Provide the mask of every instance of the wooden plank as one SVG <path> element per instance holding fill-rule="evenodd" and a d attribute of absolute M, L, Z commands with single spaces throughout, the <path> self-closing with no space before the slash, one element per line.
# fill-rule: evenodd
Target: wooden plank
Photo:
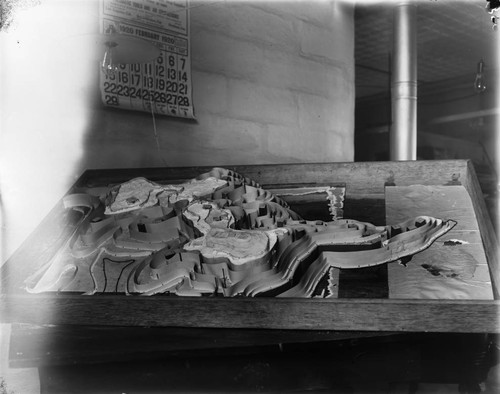
<path fill-rule="evenodd" d="M 499 245 L 499 239 L 493 226 L 491 218 L 488 212 L 472 162 L 468 160 L 467 165 L 468 169 L 464 180 L 464 184 L 471 198 L 475 214 L 477 219 L 480 232 L 488 262 L 488 265 L 495 299 L 500 299 L 500 268 Z"/>
<path fill-rule="evenodd" d="M 303 299 L 268 298 L 174 297 L 126 297 L 114 295 L 96 296 L 85 296 L 73 295 L 55 296 L 39 294 L 35 296 L 0 296 L 0 314 L 2 321 L 21 322 L 33 324 L 76 324 L 99 325 L 192 327 L 223 328 L 257 328 L 282 329 L 426 332 L 500 332 L 500 323 L 498 316 L 500 301 L 470 300 L 406 300 L 384 299 Z"/>
<path fill-rule="evenodd" d="M 220 166 L 237 172 L 256 181 L 264 188 L 272 188 L 276 185 L 302 185 L 340 183 L 344 183 L 349 186 L 350 193 L 360 198 L 365 194 L 376 193 L 383 195 L 385 184 L 408 185 L 418 183 L 428 185 L 442 185 L 454 182 L 461 182 L 467 177 L 468 161 L 464 160 L 441 160 L 437 161 L 377 162 L 282 164 L 252 165 L 220 165 Z M 211 166 L 201 167 L 143 168 L 92 170 L 87 170 L 75 184 L 75 187 L 92 187 L 101 186 L 123 182 L 134 177 L 142 176 L 157 182 L 181 182 L 199 175 L 210 170 Z"/>
<path fill-rule="evenodd" d="M 424 215 L 432 216 L 446 220 L 453 220 L 457 222 L 454 228 L 435 242 L 431 247 L 413 256 L 410 262 L 404 265 L 396 263 L 389 264 L 389 297 L 409 299 L 429 298 L 442 299 L 493 299 L 493 292 L 486 257 L 480 237 L 479 229 L 470 197 L 464 186 L 432 186 L 414 185 L 406 186 L 386 187 L 386 201 L 387 223 L 398 223 L 409 217 Z"/>
<path fill-rule="evenodd" d="M 124 363 L 93 364 L 58 367 L 40 368 L 41 392 L 60 393 L 226 393 L 288 393 L 331 392 L 335 393 L 356 392 L 394 392 L 409 387 L 409 382 L 418 381 L 421 376 L 419 342 L 382 343 L 373 345 L 347 346 L 340 348 L 325 346 L 304 351 L 297 350 L 266 352 L 258 354 L 241 354 L 219 357 L 215 356 L 201 357 L 191 355 L 152 360 L 141 360 Z"/>
<path fill-rule="evenodd" d="M 331 346 L 341 346 L 354 341 L 359 345 L 364 339 L 377 338 L 377 342 L 398 340 L 401 336 L 396 333 L 364 332 L 351 331 L 347 332 L 329 331 L 245 329 L 157 327 L 146 328 L 140 327 L 59 326 L 38 326 L 22 324 L 13 326 L 11 334 L 9 364 L 11 368 L 24 368 L 54 365 L 73 365 L 77 364 L 149 360 L 171 356 L 186 356 L 242 354 L 250 354 L 265 351 L 280 351 L 313 343 L 317 346 L 324 344 Z"/>

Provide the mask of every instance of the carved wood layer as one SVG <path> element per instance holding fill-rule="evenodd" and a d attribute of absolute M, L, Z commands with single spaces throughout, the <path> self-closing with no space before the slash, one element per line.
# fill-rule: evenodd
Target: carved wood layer
<path fill-rule="evenodd" d="M 56 292 L 73 292 L 85 294 L 116 293 L 147 295 L 168 293 L 186 296 L 214 295 L 235 296 L 326 297 L 336 296 L 339 269 L 353 269 L 399 261 L 427 248 L 439 237 L 449 231 L 456 223 L 422 215 L 385 227 L 355 220 L 335 218 L 330 222 L 304 220 L 290 208 L 286 202 L 254 181 L 231 170 L 215 168 L 186 182 L 178 184 L 160 184 L 144 178 L 135 178 L 111 188 L 105 195 L 71 194 L 64 198 L 65 209 L 79 213 L 79 220 L 65 243 L 52 258 L 26 280 L 26 290 L 31 293 Z M 332 194 L 332 203 L 337 205 L 342 192 Z"/>

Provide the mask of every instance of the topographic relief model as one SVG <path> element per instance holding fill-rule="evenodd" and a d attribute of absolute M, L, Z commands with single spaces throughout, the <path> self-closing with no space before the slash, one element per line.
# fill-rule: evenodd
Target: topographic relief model
<path fill-rule="evenodd" d="M 212 170 L 182 184 L 164 185 L 142 178 L 136 178 L 112 187 L 100 197 L 87 194 L 70 194 L 63 199 L 65 209 L 80 211 L 81 217 L 75 229 L 57 253 L 26 280 L 26 290 L 31 293 L 64 292 L 88 294 L 118 293 L 132 295 L 174 294 L 181 296 L 217 295 L 230 297 L 241 296 L 317 297 L 321 286 L 321 298 L 334 293 L 333 269 L 354 269 L 394 262 L 400 262 L 429 247 L 435 240 L 453 227 L 454 222 L 427 216 L 412 217 L 401 223 L 384 226 L 335 217 L 329 222 L 302 219 L 284 200 L 263 188 L 256 182 L 230 170 L 214 167 Z"/>

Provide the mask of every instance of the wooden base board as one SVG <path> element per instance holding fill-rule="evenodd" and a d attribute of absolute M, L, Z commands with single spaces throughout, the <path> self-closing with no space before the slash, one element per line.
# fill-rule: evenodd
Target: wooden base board
<path fill-rule="evenodd" d="M 414 299 L 450 299 L 493 300 L 493 293 L 488 266 L 476 218 L 469 195 L 462 185 L 446 186 L 433 186 L 415 185 L 413 186 L 394 186 L 386 187 L 386 215 L 388 224 L 397 223 L 405 218 L 422 215 L 431 216 L 458 222 L 454 228 L 440 238 L 429 248 L 413 256 L 410 262 L 403 264 L 393 263 L 388 265 L 389 287 L 389 298 Z"/>

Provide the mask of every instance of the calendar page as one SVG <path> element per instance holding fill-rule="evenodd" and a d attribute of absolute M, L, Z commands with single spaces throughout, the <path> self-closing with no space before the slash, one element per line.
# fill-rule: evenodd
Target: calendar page
<path fill-rule="evenodd" d="M 152 112 L 157 114 L 188 118 L 195 118 L 192 100 L 192 85 L 190 59 L 189 20 L 189 9 L 187 0 L 168 1 L 164 0 L 100 0 L 101 33 L 112 32 L 149 41 L 161 50 L 157 58 L 146 63 L 128 64 L 118 64 L 118 69 L 111 73 L 100 72 L 100 88 L 103 103 L 107 106 L 124 109 Z"/>

